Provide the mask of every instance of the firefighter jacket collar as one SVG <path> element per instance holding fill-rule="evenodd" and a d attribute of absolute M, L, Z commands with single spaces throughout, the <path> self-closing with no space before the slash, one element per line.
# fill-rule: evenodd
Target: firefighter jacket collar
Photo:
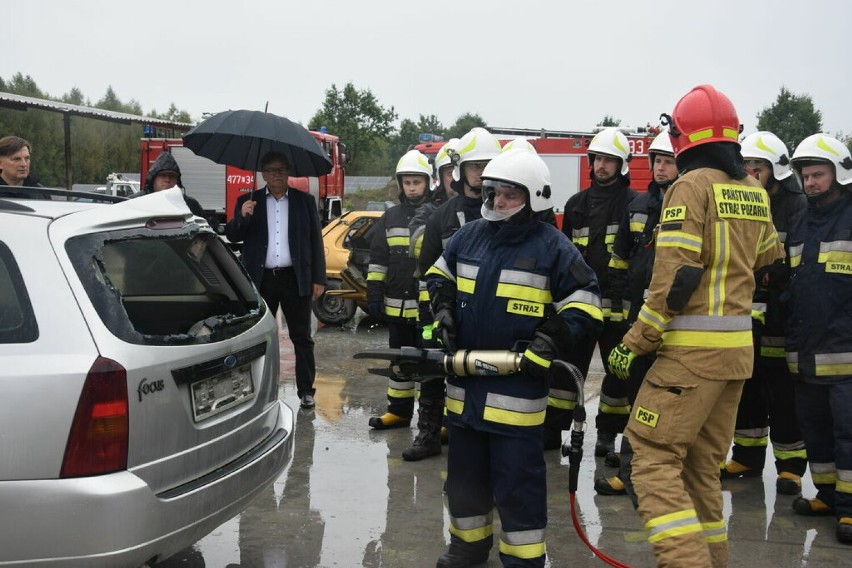
<path fill-rule="evenodd" d="M 710 168 L 720 170 L 735 180 L 742 181 L 747 175 L 742 162 L 742 158 L 737 144 L 725 142 L 715 142 L 694 147 L 679 153 L 676 157 L 676 163 L 681 176 L 689 171 L 701 168 Z"/>

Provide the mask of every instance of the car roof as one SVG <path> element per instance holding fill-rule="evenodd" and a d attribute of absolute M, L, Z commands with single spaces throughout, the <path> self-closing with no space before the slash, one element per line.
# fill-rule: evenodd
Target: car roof
<path fill-rule="evenodd" d="M 94 207 L 100 207 L 106 204 L 102 202 L 80 202 L 58 201 L 35 199 L 7 198 L 0 194 L 0 213 L 5 214 L 13 214 L 54 219 L 61 217 L 68 214 L 90 209 Z"/>

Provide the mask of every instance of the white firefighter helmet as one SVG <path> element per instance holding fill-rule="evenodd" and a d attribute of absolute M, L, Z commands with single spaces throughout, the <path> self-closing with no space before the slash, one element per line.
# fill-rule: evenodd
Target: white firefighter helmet
<path fill-rule="evenodd" d="M 674 157 L 674 152 L 668 132 L 662 132 L 655 137 L 648 149 L 648 156 L 651 169 L 653 172 L 655 156 L 657 154 Z"/>
<path fill-rule="evenodd" d="M 624 176 L 628 175 L 629 171 L 628 163 L 632 158 L 629 148 L 629 142 L 626 136 L 616 127 L 607 127 L 600 131 L 592 138 L 587 151 L 590 166 L 592 166 L 594 161 L 594 156 L 600 154 L 622 159 L 620 175 Z"/>
<path fill-rule="evenodd" d="M 844 186 L 852 184 L 852 160 L 849 149 L 837 139 L 823 133 L 818 133 L 808 137 L 801 142 L 796 149 L 791 160 L 792 167 L 799 182 L 802 186 L 801 168 L 809 162 L 826 162 L 834 165 L 835 173 L 835 179 L 839 184 Z"/>
<path fill-rule="evenodd" d="M 466 162 L 479 161 L 488 161 L 494 158 L 501 153 L 502 148 L 498 139 L 492 134 L 485 129 L 480 127 L 474 127 L 460 139 L 457 151 L 453 158 L 453 162 L 455 166 L 453 173 L 453 178 L 456 182 L 461 180 L 461 165 Z"/>
<path fill-rule="evenodd" d="M 507 142 L 503 147 L 503 153 L 515 149 L 520 149 L 528 151 L 536 152 L 535 146 L 531 143 L 524 137 L 518 137 Z"/>
<path fill-rule="evenodd" d="M 550 180 L 550 173 L 548 167 L 538 154 L 525 149 L 519 148 L 504 152 L 489 162 L 482 175 L 483 183 L 483 202 L 482 213 L 484 218 L 494 221 L 504 220 L 519 212 L 528 203 L 531 210 L 537 212 L 552 208 Z M 495 191 L 501 184 L 521 188 L 526 191 L 527 203 L 512 210 L 506 211 L 494 211 Z"/>
<path fill-rule="evenodd" d="M 446 142 L 435 157 L 434 166 L 436 174 L 440 175 L 440 169 L 445 166 L 452 165 L 452 154 L 456 152 L 458 148 L 459 140 L 458 138 L 452 138 Z"/>
<path fill-rule="evenodd" d="M 741 143 L 741 152 L 744 159 L 759 159 L 768 161 L 772 167 L 774 178 L 779 181 L 788 178 L 792 173 L 789 154 L 787 147 L 775 134 L 767 131 L 758 131 L 744 138 Z"/>
<path fill-rule="evenodd" d="M 403 175 L 424 175 L 427 179 L 427 187 L 431 180 L 432 168 L 426 156 L 417 150 L 410 150 L 399 159 L 396 168 L 396 178 L 399 191 L 403 191 L 402 178 Z"/>

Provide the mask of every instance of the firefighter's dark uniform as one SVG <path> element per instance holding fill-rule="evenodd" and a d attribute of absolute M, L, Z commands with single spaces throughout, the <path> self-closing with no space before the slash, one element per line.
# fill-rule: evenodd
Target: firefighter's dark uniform
<path fill-rule="evenodd" d="M 745 384 L 737 415 L 732 460 L 758 473 L 764 468 L 767 442 L 771 439 L 778 474 L 788 473 L 801 478 L 807 465 L 805 447 L 795 416 L 793 385 L 784 357 L 785 332 L 787 325 L 787 310 L 783 298 L 787 285 L 784 264 L 756 273 L 756 287 L 752 310 L 754 328 L 755 360 L 753 377 Z M 807 200 L 792 175 L 781 182 L 778 192 L 770 198 L 772 219 L 783 246 L 794 216 L 807 207 Z"/>
<path fill-rule="evenodd" d="M 625 431 L 635 452 L 632 462 L 632 481 L 638 497 L 640 512 L 660 566 L 722 566 L 727 564 L 727 542 L 719 470 L 733 435 L 736 409 L 745 379 L 752 375 L 753 349 L 750 315 L 755 271 L 784 256 L 770 216 L 768 196 L 753 178 L 734 179 L 721 170 L 700 166 L 686 169 L 666 193 L 656 243 L 656 257 L 648 296 L 624 342 L 631 352 L 643 355 L 657 350 L 657 357 L 642 383 Z"/>
<path fill-rule="evenodd" d="M 818 491 L 817 498 L 833 509 L 838 520 L 845 516 L 852 523 L 852 193 L 845 189 L 839 201 L 820 207 L 810 206 L 795 219 L 787 237 L 787 247 L 792 275 L 790 286 L 790 322 L 786 338 L 786 359 L 794 380 L 797 415 L 807 450 L 807 456 L 812 478 Z"/>
<path fill-rule="evenodd" d="M 621 176 L 611 186 L 601 187 L 593 180 L 591 187 L 572 196 L 565 205 L 562 230 L 572 241 L 597 276 L 602 293 L 604 327 L 598 339 L 600 355 L 605 369 L 609 353 L 620 341 L 626 330 L 621 311 L 612 312 L 612 301 L 609 291 L 607 270 L 617 231 L 629 204 L 638 194 L 627 186 L 626 176 Z M 602 384 L 596 426 L 599 433 L 612 436 L 623 431 L 630 411 L 625 384 L 607 371 Z M 561 418 L 553 421 L 548 416 L 548 422 L 562 430 L 569 429 L 572 417 L 559 407 L 551 408 L 548 413 Z"/>
<path fill-rule="evenodd" d="M 369 303 L 382 302 L 384 316 L 388 324 L 390 347 L 418 346 L 420 342 L 417 326 L 418 307 L 417 303 L 418 283 L 415 273 L 417 261 L 409 255 L 410 235 L 409 225 L 421 204 L 415 205 L 409 202 L 401 191 L 399 204 L 387 210 L 377 223 L 371 248 L 367 279 L 368 283 L 367 295 Z M 413 416 L 416 388 L 414 382 L 389 379 L 387 388 L 388 412 L 407 419 Z"/>
<path fill-rule="evenodd" d="M 470 551 L 472 557 L 486 556 L 492 544 L 492 509 L 497 506 L 502 527 L 499 548 L 505 566 L 544 566 L 547 513 L 545 465 L 542 442 L 542 427 L 548 402 L 549 386 L 546 379 L 521 375 L 499 376 L 448 377 L 447 398 L 450 439 L 446 490 L 450 517 L 451 547 Z M 455 290 L 454 312 L 458 349 L 510 349 L 517 340 L 532 340 L 537 328 L 550 318 L 559 318 L 571 337 L 579 341 L 597 336 L 602 320 L 599 291 L 594 274 L 572 244 L 553 226 L 537 221 L 516 224 L 478 220 L 464 225 L 450 240 L 441 258 L 426 273 L 431 296 L 441 293 L 440 288 Z M 573 362 L 574 345 L 561 344 L 559 358 Z"/>
<path fill-rule="evenodd" d="M 614 311 L 621 311 L 626 327 L 632 325 L 637 319 L 650 285 L 655 255 L 654 237 L 656 228 L 660 220 L 661 208 L 664 196 L 659 184 L 652 180 L 646 192 L 639 195 L 628 204 L 626 213 L 617 232 L 608 269 L 609 279 L 609 293 Z M 625 382 L 625 392 L 630 409 L 633 404 L 642 381 L 654 358 L 652 353 L 635 360 L 630 370 L 630 377 Z M 620 450 L 619 478 L 630 489 L 630 463 L 633 453 L 628 438 L 623 437 Z"/>

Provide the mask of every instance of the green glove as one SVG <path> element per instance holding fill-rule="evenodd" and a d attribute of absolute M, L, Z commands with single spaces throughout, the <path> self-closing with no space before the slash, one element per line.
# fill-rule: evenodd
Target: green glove
<path fill-rule="evenodd" d="M 611 352 L 607 361 L 609 370 L 612 375 L 622 380 L 628 380 L 630 367 L 637 354 L 633 352 L 622 342 L 617 345 Z"/>

